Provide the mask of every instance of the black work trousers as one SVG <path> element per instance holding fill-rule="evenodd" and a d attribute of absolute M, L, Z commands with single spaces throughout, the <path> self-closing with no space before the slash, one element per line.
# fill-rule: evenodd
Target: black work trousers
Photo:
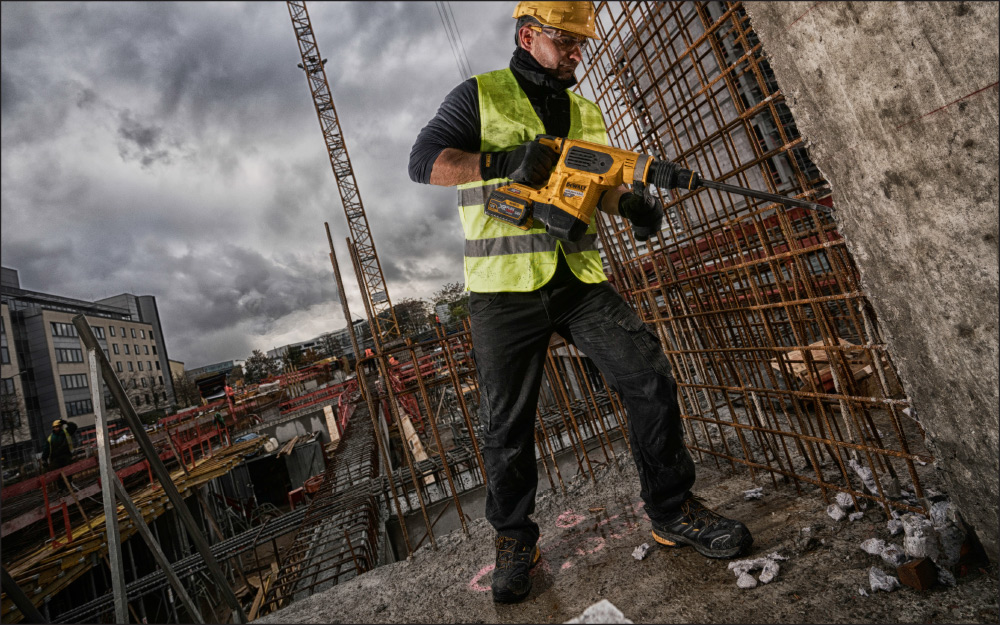
<path fill-rule="evenodd" d="M 628 435 L 638 472 L 646 512 L 653 521 L 665 521 L 687 496 L 695 478 L 694 463 L 684 445 L 675 379 L 657 338 L 608 283 L 587 284 L 576 279 L 560 253 L 559 266 L 552 280 L 536 292 L 470 293 L 471 331 L 481 396 L 479 412 L 485 432 L 480 445 L 487 476 L 486 517 L 499 534 L 534 544 L 540 532 L 529 516 L 534 510 L 538 478 L 534 442 L 536 410 L 550 336 L 555 332 L 584 352 L 597 366 L 622 399 L 628 415 Z"/>

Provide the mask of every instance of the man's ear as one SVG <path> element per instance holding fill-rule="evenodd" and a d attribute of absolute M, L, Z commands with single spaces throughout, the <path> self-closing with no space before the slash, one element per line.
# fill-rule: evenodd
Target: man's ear
<path fill-rule="evenodd" d="M 521 47 L 526 51 L 531 52 L 531 48 L 534 40 L 535 32 L 530 25 L 526 25 L 519 28 L 518 34 Z"/>

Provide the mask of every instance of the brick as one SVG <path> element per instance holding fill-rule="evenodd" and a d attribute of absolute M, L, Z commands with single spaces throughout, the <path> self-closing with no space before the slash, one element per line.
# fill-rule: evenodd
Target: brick
<path fill-rule="evenodd" d="M 922 558 L 905 563 L 897 568 L 897 574 L 901 583 L 921 591 L 929 590 L 935 583 L 937 579 L 935 566 L 929 558 Z"/>

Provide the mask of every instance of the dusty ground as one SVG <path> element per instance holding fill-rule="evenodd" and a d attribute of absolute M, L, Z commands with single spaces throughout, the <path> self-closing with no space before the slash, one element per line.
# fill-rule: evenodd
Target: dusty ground
<path fill-rule="evenodd" d="M 775 581 L 746 590 L 738 588 L 727 561 L 707 560 L 690 548 L 663 548 L 651 540 L 648 521 L 642 513 L 636 474 L 631 462 L 622 462 L 622 469 L 605 469 L 596 482 L 576 481 L 565 495 L 553 493 L 540 497 L 534 517 L 541 527 L 543 559 L 534 576 L 534 586 L 527 602 L 513 606 L 494 606 L 489 589 L 493 559 L 492 530 L 482 518 L 472 522 L 468 538 L 459 531 L 438 539 L 438 549 L 422 548 L 408 560 L 385 566 L 258 620 L 267 623 L 561 623 L 580 615 L 588 606 L 607 598 L 635 623 L 859 623 L 882 622 L 927 623 L 998 623 L 996 563 L 960 579 L 957 587 L 938 586 L 922 593 L 906 587 L 891 593 L 871 591 L 867 572 L 873 564 L 893 573 L 881 560 L 860 550 L 860 542 L 876 536 L 902 545 L 902 536 L 890 537 L 883 512 L 870 508 L 862 520 L 835 522 L 825 514 L 826 504 L 816 494 L 796 498 L 794 488 L 761 481 L 765 494 L 762 500 L 746 500 L 742 492 L 755 486 L 744 471 L 734 476 L 701 464 L 695 492 L 720 512 L 743 520 L 756 536 L 751 558 L 776 552 L 788 558 Z M 799 550 L 794 544 L 801 528 L 811 526 L 819 544 L 810 550 Z M 643 561 L 632 558 L 632 551 L 644 542 L 653 546 Z"/>

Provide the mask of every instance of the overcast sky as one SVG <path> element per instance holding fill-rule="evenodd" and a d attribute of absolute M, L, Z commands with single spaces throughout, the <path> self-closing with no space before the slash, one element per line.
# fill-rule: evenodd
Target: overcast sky
<path fill-rule="evenodd" d="M 347 224 L 299 56 L 286 3 L 6 2 L 2 3 L 2 243 L 2 265 L 18 270 L 22 288 L 89 300 L 125 293 L 156 296 L 169 356 L 191 368 L 306 339 L 344 326 L 322 223 L 329 221 L 354 317 L 365 315 L 346 248 Z M 427 298 L 445 283 L 462 281 L 462 236 L 453 190 L 411 183 L 406 172 L 410 146 L 448 91 L 462 79 L 434 2 L 311 3 L 307 6 L 326 71 L 368 219 L 393 302 L 409 297 Z M 513 1 L 451 4 L 473 73 L 507 66 L 513 48 Z"/>

